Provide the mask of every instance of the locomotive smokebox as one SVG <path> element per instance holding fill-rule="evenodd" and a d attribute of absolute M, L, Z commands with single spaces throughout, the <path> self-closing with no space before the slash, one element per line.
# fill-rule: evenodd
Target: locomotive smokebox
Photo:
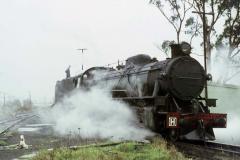
<path fill-rule="evenodd" d="M 163 80 L 163 84 L 166 86 L 165 88 L 176 97 L 182 100 L 190 100 L 200 95 L 202 91 L 204 86 L 204 82 L 206 79 L 205 73 L 203 68 L 199 63 L 199 62 L 189 56 L 180 56 L 178 57 L 170 60 L 167 64 L 165 72 L 166 74 L 166 79 Z"/>

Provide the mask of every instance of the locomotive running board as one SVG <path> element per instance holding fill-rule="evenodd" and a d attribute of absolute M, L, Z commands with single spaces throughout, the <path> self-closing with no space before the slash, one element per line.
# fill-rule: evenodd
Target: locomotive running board
<path fill-rule="evenodd" d="M 143 97 L 124 97 L 112 98 L 115 100 L 136 100 L 149 99 L 153 99 L 156 97 L 150 96 L 145 96 Z"/>
<path fill-rule="evenodd" d="M 166 101 L 167 97 L 165 96 L 145 96 L 143 97 L 117 97 L 112 99 L 115 100 L 121 100 L 129 102 L 142 102 L 143 100 L 146 101 L 152 105 L 148 105 L 151 106 L 164 106 L 166 105 Z"/>

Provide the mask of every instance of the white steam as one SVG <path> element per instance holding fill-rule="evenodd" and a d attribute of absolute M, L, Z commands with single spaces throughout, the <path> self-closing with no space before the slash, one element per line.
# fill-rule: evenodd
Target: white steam
<path fill-rule="evenodd" d="M 62 135 L 66 135 L 70 133 L 80 133 L 81 137 L 86 138 L 108 138 L 114 140 L 139 140 L 151 135 L 152 133 L 145 129 L 138 126 L 138 122 L 136 117 L 133 111 L 124 103 L 120 101 L 114 101 L 109 94 L 102 89 L 96 87 L 91 89 L 91 91 L 84 92 L 82 91 L 74 91 L 72 95 L 64 99 L 62 103 L 55 105 L 51 111 L 47 114 L 42 115 L 42 118 L 46 121 L 55 123 L 55 131 Z"/>
<path fill-rule="evenodd" d="M 234 55 L 236 56 L 230 56 L 229 58 L 228 52 L 229 54 L 229 49 L 227 48 L 222 48 L 216 51 L 214 58 L 213 56 L 213 63 L 211 69 L 211 73 L 213 76 L 213 80 L 218 83 L 226 84 L 232 84 L 239 85 L 240 79 L 240 54 Z M 233 58 L 230 58 L 231 57 Z"/>
<path fill-rule="evenodd" d="M 228 49 L 222 48 L 216 55 L 213 60 L 215 60 L 211 69 L 213 77 L 213 80 L 218 84 L 210 85 L 209 88 L 209 94 L 210 98 L 216 98 L 218 99 L 217 103 L 217 107 L 210 109 L 214 112 L 223 113 L 227 113 L 227 129 L 214 129 L 217 140 L 225 143 L 236 144 L 240 145 L 240 108 L 239 98 L 240 96 L 240 90 L 239 86 L 240 78 L 240 72 L 239 63 L 239 55 L 234 58 L 236 59 L 228 59 Z"/>
<path fill-rule="evenodd" d="M 240 145 L 240 134 L 239 136 L 240 130 L 240 118 L 238 113 L 238 115 L 236 114 L 228 113 L 228 116 L 227 129 L 215 129 L 215 133 L 216 135 L 217 141 L 223 142 L 229 144 L 233 144 Z"/>
<path fill-rule="evenodd" d="M 210 98 L 217 98 L 217 107 L 215 108 L 211 108 L 211 111 L 217 113 L 226 113 L 227 115 L 227 128 L 224 128 L 214 129 L 216 138 L 217 140 L 218 141 L 229 144 L 235 144 L 240 145 L 240 115 L 240 105 L 239 100 L 240 94 L 240 90 L 238 87 L 229 85 L 215 85 L 213 84 L 209 86 L 209 94 Z"/>

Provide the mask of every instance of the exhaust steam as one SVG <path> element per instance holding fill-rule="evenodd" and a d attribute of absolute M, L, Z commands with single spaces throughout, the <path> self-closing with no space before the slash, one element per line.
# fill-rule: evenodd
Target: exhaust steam
<path fill-rule="evenodd" d="M 70 132 L 73 133 L 80 134 L 82 138 L 105 138 L 113 140 L 142 140 L 146 137 L 152 135 L 152 133 L 146 129 L 139 126 L 135 113 L 130 109 L 128 105 L 120 101 L 112 100 L 111 96 L 107 90 L 100 89 L 99 87 L 95 87 L 88 91 L 75 91 L 69 96 L 64 98 L 62 102 L 55 105 L 49 113 L 41 114 L 42 119 L 46 122 L 51 122 L 55 124 L 55 130 L 58 134 L 62 135 L 66 135 Z"/>

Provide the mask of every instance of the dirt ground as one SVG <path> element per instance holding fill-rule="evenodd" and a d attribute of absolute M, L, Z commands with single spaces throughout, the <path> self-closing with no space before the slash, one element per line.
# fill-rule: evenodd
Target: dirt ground
<path fill-rule="evenodd" d="M 56 136 L 53 132 L 52 126 L 50 126 L 44 127 L 39 130 L 35 132 L 27 131 L 29 132 L 19 132 L 19 128 L 23 127 L 27 124 L 36 124 L 41 122 L 36 119 L 32 119 L 30 120 L 25 122 L 17 126 L 16 126 L 4 135 L 1 135 L 0 138 L 5 140 L 4 141 L 8 144 L 6 145 L 8 146 L 0 147 L 0 160 L 5 160 L 20 159 L 19 157 L 23 156 L 24 155 L 35 153 L 40 150 L 45 149 L 50 149 L 62 147 L 66 147 L 78 145 L 83 145 L 93 143 L 97 140 L 89 139 L 83 139 L 78 135 L 70 135 L 67 137 Z M 18 149 L 17 144 L 19 144 L 20 140 L 20 135 L 24 135 L 26 144 L 29 145 L 29 149 Z"/>

